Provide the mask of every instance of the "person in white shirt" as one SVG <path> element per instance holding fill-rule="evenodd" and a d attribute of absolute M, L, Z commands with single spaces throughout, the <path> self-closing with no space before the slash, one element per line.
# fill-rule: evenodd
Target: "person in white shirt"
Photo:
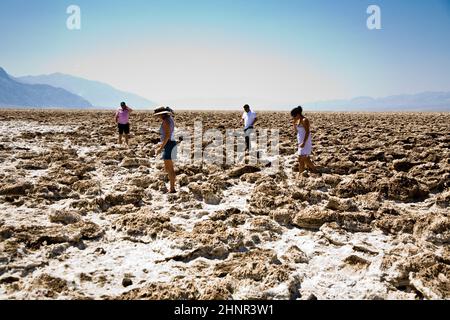
<path fill-rule="evenodd" d="M 299 165 L 299 172 L 298 177 L 300 178 L 302 173 L 304 172 L 306 168 L 313 173 L 319 173 L 316 167 L 313 163 L 310 158 L 312 151 L 312 138 L 310 122 L 308 118 L 303 115 L 303 108 L 300 106 L 291 111 L 291 116 L 293 121 L 293 125 L 295 132 L 297 135 L 298 157 Z"/>
<path fill-rule="evenodd" d="M 250 136 L 257 120 L 257 116 L 255 112 L 251 110 L 249 105 L 246 105 L 242 108 L 244 108 L 244 112 L 242 116 L 242 118 L 244 121 L 244 129 L 246 146 L 245 152 L 250 150 Z"/>

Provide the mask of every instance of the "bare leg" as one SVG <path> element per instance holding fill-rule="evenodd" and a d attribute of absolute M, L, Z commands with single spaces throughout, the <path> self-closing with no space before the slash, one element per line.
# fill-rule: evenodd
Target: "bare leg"
<path fill-rule="evenodd" d="M 128 143 L 129 139 L 129 134 L 125 134 L 125 142 L 128 147 L 129 143 L 129 141 Z"/>
<path fill-rule="evenodd" d="M 310 158 L 311 157 L 305 157 L 305 163 L 307 167 L 307 168 L 311 170 L 311 172 L 315 173 L 317 172 L 317 168 L 315 166 L 312 162 Z"/>
<path fill-rule="evenodd" d="M 175 187 L 175 181 L 176 177 L 173 165 L 173 161 L 171 160 L 164 160 L 165 168 L 165 169 L 168 174 L 169 179 L 170 183 L 170 191 L 168 191 L 172 193 L 176 192 Z"/>
<path fill-rule="evenodd" d="M 118 142 L 120 146 L 122 143 L 122 136 L 124 135 L 119 134 L 119 139 Z"/>
<path fill-rule="evenodd" d="M 302 173 L 305 171 L 305 164 L 304 157 L 300 156 L 298 158 L 299 165 L 299 169 L 298 178 L 300 178 Z"/>

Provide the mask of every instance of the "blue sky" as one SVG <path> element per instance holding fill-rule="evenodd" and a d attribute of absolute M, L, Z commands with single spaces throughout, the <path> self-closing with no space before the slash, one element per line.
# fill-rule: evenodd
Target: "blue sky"
<path fill-rule="evenodd" d="M 15 76 L 62 72 L 105 82 L 165 104 L 186 105 L 228 105 L 248 102 L 263 106 L 276 106 L 367 95 L 376 97 L 425 91 L 450 91 L 450 0 L 250 0 L 90 0 L 1 0 L 0 5 L 0 65 Z M 66 28 L 66 8 L 73 3 L 81 7 L 82 30 L 71 31 Z M 382 30 L 368 30 L 366 9 L 371 3 L 381 7 Z"/>

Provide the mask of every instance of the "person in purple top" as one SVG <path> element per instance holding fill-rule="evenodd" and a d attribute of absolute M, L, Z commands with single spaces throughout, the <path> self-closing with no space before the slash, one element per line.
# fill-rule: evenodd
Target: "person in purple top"
<path fill-rule="evenodd" d="M 125 142 L 128 147 L 129 136 L 130 130 L 129 116 L 130 114 L 133 110 L 129 107 L 127 106 L 125 102 L 121 102 L 121 106 L 116 112 L 115 116 L 115 120 L 118 125 L 119 135 L 119 140 L 118 142 L 121 146 L 122 142 L 122 137 L 125 133 Z"/>

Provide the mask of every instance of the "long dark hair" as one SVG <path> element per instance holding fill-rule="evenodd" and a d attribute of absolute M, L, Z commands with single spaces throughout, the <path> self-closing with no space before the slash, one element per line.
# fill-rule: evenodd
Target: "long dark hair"
<path fill-rule="evenodd" d="M 291 116 L 294 117 L 298 116 L 299 115 L 303 117 L 303 108 L 300 106 L 299 106 L 295 108 L 291 111 Z"/>

